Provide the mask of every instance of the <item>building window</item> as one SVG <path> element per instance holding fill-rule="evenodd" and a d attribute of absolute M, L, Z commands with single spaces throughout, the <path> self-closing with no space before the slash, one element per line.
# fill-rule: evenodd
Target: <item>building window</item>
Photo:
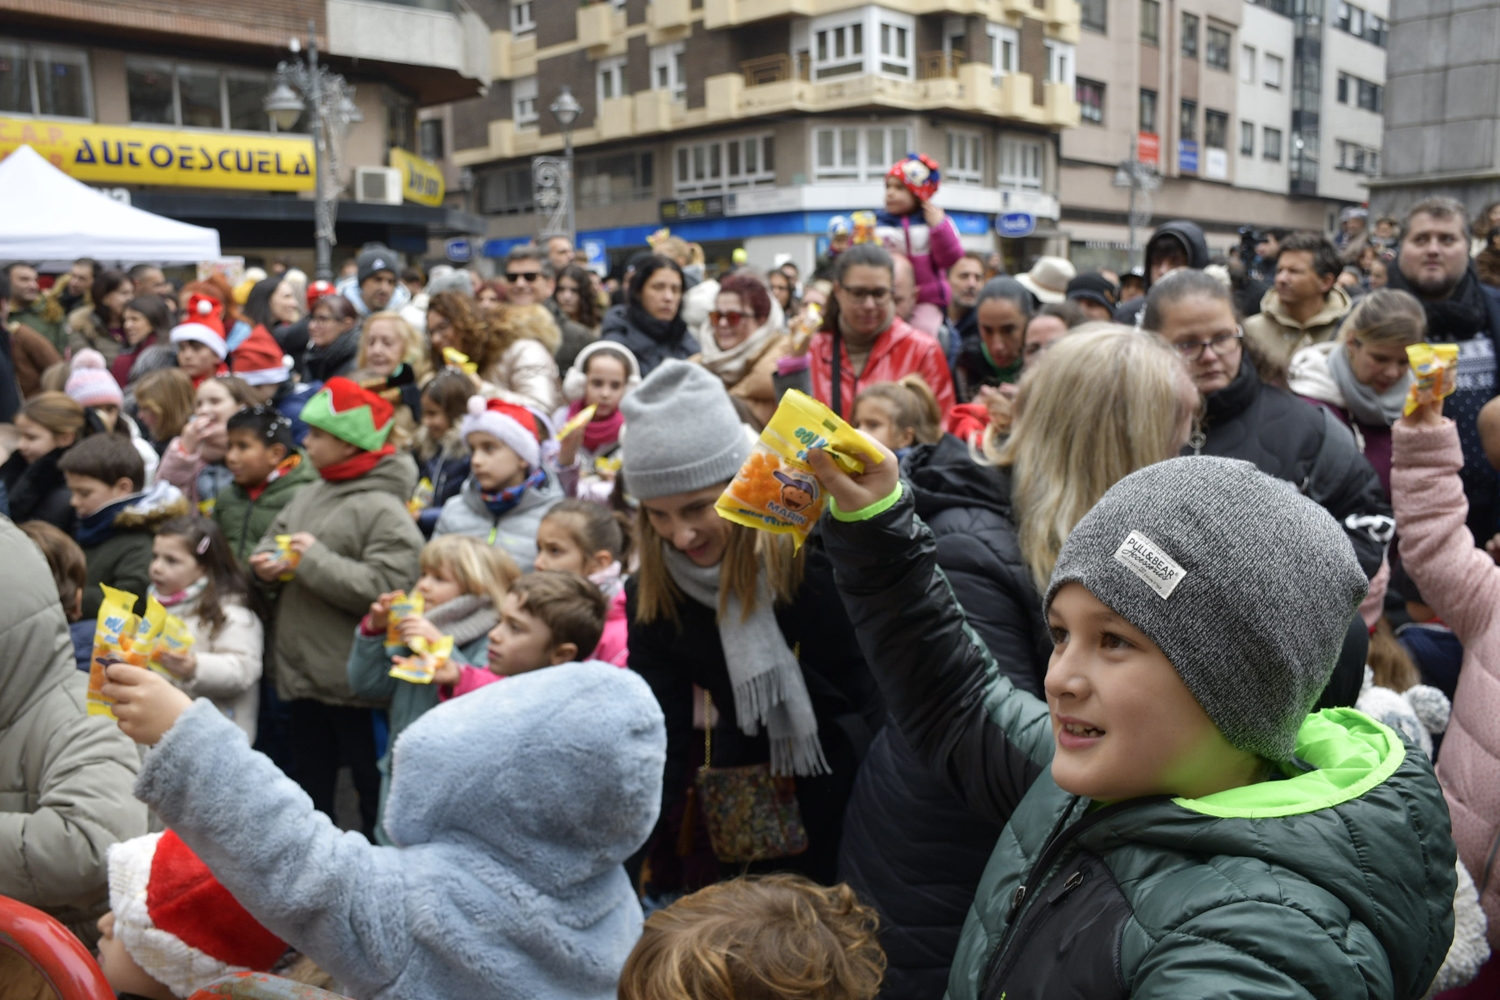
<path fill-rule="evenodd" d="M 685 42 L 653 47 L 651 51 L 651 77 L 653 89 L 669 90 L 674 101 L 686 101 Z"/>
<path fill-rule="evenodd" d="M 1182 56 L 1186 58 L 1197 59 L 1199 48 L 1199 16 L 1184 12 L 1181 18 L 1182 25 L 1181 50 Z"/>
<path fill-rule="evenodd" d="M 1179 138 L 1186 141 L 1195 141 L 1197 137 L 1197 105 L 1195 101 L 1187 100 L 1180 101 Z"/>
<path fill-rule="evenodd" d="M 519 35 L 534 32 L 536 27 L 534 16 L 534 10 L 535 0 L 511 0 L 511 26 L 513 34 Z"/>
<path fill-rule="evenodd" d="M 864 42 L 864 25 L 862 21 L 817 28 L 813 32 L 812 68 L 814 80 L 861 73 L 865 70 Z"/>
<path fill-rule="evenodd" d="M 397 148 L 409 151 L 414 150 L 417 144 L 416 121 L 416 105 L 411 101 L 387 90 L 385 103 L 387 124 L 386 139 L 386 149 Z"/>
<path fill-rule="evenodd" d="M 500 215 L 531 214 L 534 210 L 532 168 L 528 166 L 482 173 L 477 176 L 478 206 L 482 213 Z"/>
<path fill-rule="evenodd" d="M 1253 156 L 1255 144 L 1255 128 L 1254 123 L 1242 120 L 1240 124 L 1240 136 L 1239 153 L 1244 156 Z"/>
<path fill-rule="evenodd" d="M 1369 15 L 1366 22 L 1365 39 L 1375 45 L 1383 48 L 1387 47 L 1389 25 L 1385 20 L 1375 15 Z"/>
<path fill-rule="evenodd" d="M 1383 110 L 1383 87 L 1346 73 L 1339 73 L 1337 85 L 1337 101 L 1342 104 L 1354 103 L 1360 108 L 1378 113 Z"/>
<path fill-rule="evenodd" d="M 512 85 L 513 120 L 515 127 L 535 126 L 538 121 L 537 99 L 538 95 L 537 79 L 535 75 L 516 79 Z"/>
<path fill-rule="evenodd" d="M 1231 36 L 1229 32 L 1209 25 L 1206 32 L 1206 60 L 1209 66 L 1226 71 L 1230 70 L 1230 56 Z"/>
<path fill-rule="evenodd" d="M 88 56 L 85 50 L 46 45 L 31 45 L 0 40 L 0 111 L 31 115 L 92 119 Z"/>
<path fill-rule="evenodd" d="M 1142 42 L 1154 46 L 1160 43 L 1160 3 L 1156 0 L 1141 0 L 1140 7 L 1140 37 Z"/>
<path fill-rule="evenodd" d="M 910 77 L 913 60 L 911 30 L 908 26 L 890 23 L 883 19 L 879 25 L 881 68 L 881 72 L 899 76 Z"/>
<path fill-rule="evenodd" d="M 1364 147 L 1358 144 L 1337 140 L 1338 163 L 1336 169 L 1373 175 L 1379 172 L 1379 156 L 1378 151 Z"/>
<path fill-rule="evenodd" d="M 1107 33 L 1107 14 L 1108 0 L 1081 0 L 1080 6 L 1081 14 L 1080 26 L 1099 33 Z"/>
<path fill-rule="evenodd" d="M 1155 91 L 1142 89 L 1139 95 L 1139 132 L 1157 134 L 1157 95 Z"/>
<path fill-rule="evenodd" d="M 1263 79 L 1266 87 L 1278 91 L 1282 85 L 1284 61 L 1282 57 L 1268 54 L 1264 56 Z"/>
<path fill-rule="evenodd" d="M 675 150 L 675 190 L 678 195 L 702 193 L 775 184 L 774 136 L 767 134 L 720 139 L 677 146 Z"/>
<path fill-rule="evenodd" d="M 1042 189 L 1044 156 L 1042 143 L 1033 140 L 1001 139 L 999 147 L 998 187 L 1003 190 L 1028 191 L 1038 191 Z"/>
<path fill-rule="evenodd" d="M 1080 78 L 1076 80 L 1075 98 L 1080 107 L 1080 115 L 1082 121 L 1102 126 L 1104 116 L 1105 84 Z"/>
<path fill-rule="evenodd" d="M 982 149 L 983 143 L 981 135 L 975 132 L 961 131 L 949 131 L 947 135 L 948 153 L 946 164 L 945 179 L 968 185 L 983 185 L 984 179 Z"/>
<path fill-rule="evenodd" d="M 1265 127 L 1262 134 L 1262 154 L 1264 159 L 1279 162 L 1281 158 L 1282 136 L 1282 130 Z"/>
<path fill-rule="evenodd" d="M 578 207 L 603 207 L 655 199 L 654 158 L 652 151 L 640 151 L 579 158 L 575 165 L 575 180 Z"/>
<path fill-rule="evenodd" d="M 993 72 L 993 78 L 998 81 L 1002 76 L 1017 72 L 1017 63 L 1019 48 L 1019 35 L 1015 28 L 996 25 L 990 25 L 988 29 L 990 48 L 990 62 Z"/>
<path fill-rule="evenodd" d="M 604 101 L 626 96 L 624 73 L 626 58 L 622 56 L 599 61 L 597 68 L 597 90 L 598 108 L 602 111 Z"/>
<path fill-rule="evenodd" d="M 1334 22 L 1338 28 L 1348 33 L 1362 37 L 1365 33 L 1365 23 L 1366 13 L 1362 8 L 1340 1 L 1336 6 L 1336 14 Z"/>
<path fill-rule="evenodd" d="M 127 96 L 131 121 L 135 123 L 251 131 L 274 131 L 275 127 L 263 109 L 262 102 L 271 85 L 271 74 L 241 69 L 223 70 L 208 66 L 172 63 L 167 61 L 126 57 Z M 299 130 L 306 127 L 306 116 L 298 124 Z M 410 139 L 409 126 L 404 135 Z"/>
<path fill-rule="evenodd" d="M 1228 114 L 1209 110 L 1204 113 L 1204 129 L 1205 145 L 1209 148 L 1227 148 Z"/>
<path fill-rule="evenodd" d="M 1256 49 L 1247 45 L 1242 45 L 1240 79 L 1242 83 L 1255 84 L 1255 73 Z"/>
<path fill-rule="evenodd" d="M 1347 74 L 1343 73 L 1339 73 L 1337 80 L 1337 101 L 1341 104 L 1348 104 L 1352 78 Z"/>
<path fill-rule="evenodd" d="M 422 158 L 432 161 L 441 160 L 445 155 L 445 139 L 443 118 L 428 118 L 419 121 L 419 154 Z"/>
<path fill-rule="evenodd" d="M 910 151 L 910 130 L 904 126 L 882 127 L 848 126 L 818 128 L 813 131 L 814 173 L 818 179 L 859 180 L 874 180 L 882 178 L 892 162 Z"/>
<path fill-rule="evenodd" d="M 1047 69 L 1046 82 L 1063 83 L 1070 86 L 1074 83 L 1075 51 L 1071 44 L 1047 40 L 1043 43 L 1047 54 Z"/>

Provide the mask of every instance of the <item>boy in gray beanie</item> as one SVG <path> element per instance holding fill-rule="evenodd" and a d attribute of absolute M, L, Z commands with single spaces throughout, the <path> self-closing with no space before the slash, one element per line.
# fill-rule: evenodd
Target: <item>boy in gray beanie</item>
<path fill-rule="evenodd" d="M 1006 822 L 973 902 L 948 983 L 950 1000 L 1035 996 L 1415 998 L 1423 995 L 1446 955 L 1453 933 L 1454 852 L 1442 793 L 1424 754 L 1410 752 L 1399 734 L 1351 708 L 1309 713 L 1330 674 L 1367 584 L 1347 536 L 1321 507 L 1246 463 L 1203 456 L 1175 459 L 1142 469 L 1116 483 L 1072 531 L 1062 549 L 1043 604 L 1054 644 L 1042 701 L 1011 686 L 975 637 L 934 562 L 934 542 L 891 466 L 880 462 L 855 479 L 816 452 L 811 463 L 833 500 L 823 535 L 851 621 L 900 731 L 931 769 L 953 783 L 970 809 Z"/>

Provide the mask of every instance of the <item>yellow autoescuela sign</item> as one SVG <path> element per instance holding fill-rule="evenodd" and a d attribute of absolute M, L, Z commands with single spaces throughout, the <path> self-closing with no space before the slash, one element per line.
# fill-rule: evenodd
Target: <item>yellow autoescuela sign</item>
<path fill-rule="evenodd" d="M 298 191 L 314 189 L 312 141 L 309 137 L 187 131 L 136 127 L 65 123 L 0 117 L 0 157 L 23 144 L 30 145 L 59 169 L 83 182 L 245 189 L 261 191 Z"/>
<path fill-rule="evenodd" d="M 440 168 L 431 162 L 398 148 L 391 148 L 389 156 L 389 165 L 401 171 L 403 180 L 403 196 L 405 200 L 436 207 L 441 206 L 445 191 L 444 179 Z"/>

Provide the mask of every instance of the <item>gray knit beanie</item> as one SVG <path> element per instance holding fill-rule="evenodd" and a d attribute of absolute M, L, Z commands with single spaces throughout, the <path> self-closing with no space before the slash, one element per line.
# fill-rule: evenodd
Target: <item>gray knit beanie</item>
<path fill-rule="evenodd" d="M 626 423 L 619 443 L 626 488 L 635 499 L 646 500 L 703 489 L 732 479 L 751 451 L 753 440 L 740 420 L 721 379 L 699 365 L 674 359 L 663 362 L 619 403 Z"/>
<path fill-rule="evenodd" d="M 1293 757 L 1297 731 L 1329 680 L 1349 625 L 1369 586 L 1348 539 L 1334 518 L 1287 483 L 1261 473 L 1251 463 L 1207 456 L 1171 459 L 1140 470 L 1117 482 L 1075 527 L 1062 548 L 1046 596 L 1046 609 L 1064 583 L 1077 582 L 1157 644 L 1210 718 L 1233 746 L 1279 763 Z"/>

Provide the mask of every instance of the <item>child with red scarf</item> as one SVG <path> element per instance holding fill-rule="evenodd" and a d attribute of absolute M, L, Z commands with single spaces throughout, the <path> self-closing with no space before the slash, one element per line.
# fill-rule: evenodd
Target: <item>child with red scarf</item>
<path fill-rule="evenodd" d="M 638 385 L 641 379 L 639 364 L 629 349 L 615 342 L 596 341 L 582 350 L 564 379 L 564 394 L 571 402 L 553 415 L 553 422 L 560 429 L 588 406 L 596 407 L 591 421 L 561 439 L 557 465 L 559 482 L 567 496 L 608 505 L 619 470 L 618 444 L 624 421 L 619 406 L 621 399 Z"/>
<path fill-rule="evenodd" d="M 387 443 L 394 421 L 393 405 L 343 377 L 334 377 L 306 405 L 299 416 L 310 428 L 303 448 L 320 479 L 300 489 L 270 524 L 249 563 L 258 580 L 280 590 L 273 660 L 277 694 L 290 705 L 292 773 L 320 811 L 332 816 L 339 761 L 351 763 L 365 835 L 373 837 L 380 777 L 370 709 L 378 704 L 354 697 L 345 668 L 360 616 L 384 593 L 413 587 L 419 575 L 419 556 L 425 540 L 405 507 L 418 478 L 414 460 Z M 280 551 L 277 536 L 289 536 L 290 559 Z"/>

